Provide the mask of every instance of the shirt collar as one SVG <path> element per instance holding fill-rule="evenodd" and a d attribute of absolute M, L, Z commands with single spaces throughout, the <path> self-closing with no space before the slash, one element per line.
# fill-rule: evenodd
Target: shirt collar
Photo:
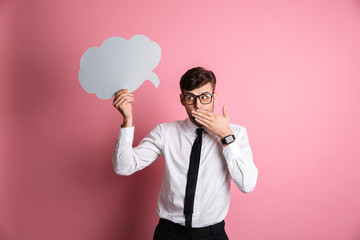
<path fill-rule="evenodd" d="M 199 127 L 192 122 L 189 117 L 186 120 L 187 131 L 189 135 L 193 135 L 194 133 L 196 136 L 196 129 L 199 128 Z"/>

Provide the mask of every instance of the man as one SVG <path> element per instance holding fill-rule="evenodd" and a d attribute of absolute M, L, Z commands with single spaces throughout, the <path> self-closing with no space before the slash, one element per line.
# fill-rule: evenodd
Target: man
<path fill-rule="evenodd" d="M 124 120 L 115 147 L 113 157 L 113 165 L 116 173 L 122 175 L 129 175 L 148 166 L 160 155 L 164 155 L 165 163 L 163 179 L 158 201 L 157 212 L 160 218 L 154 234 L 154 240 L 191 239 L 228 239 L 224 229 L 224 219 L 228 212 L 230 201 L 230 181 L 233 180 L 241 191 L 247 193 L 253 191 L 257 181 L 258 171 L 252 160 L 252 152 L 248 140 L 246 129 L 240 125 L 231 124 L 224 105 L 222 117 L 213 113 L 217 96 L 215 92 L 216 80 L 215 75 L 210 71 L 200 67 L 189 69 L 181 78 L 180 83 L 181 92 L 179 101 L 184 106 L 188 116 L 186 120 L 164 123 L 157 126 L 133 149 L 132 145 L 134 130 L 132 123 L 133 117 L 131 104 L 134 100 L 133 95 L 125 90 L 121 90 L 115 94 L 113 104 L 123 116 Z"/>

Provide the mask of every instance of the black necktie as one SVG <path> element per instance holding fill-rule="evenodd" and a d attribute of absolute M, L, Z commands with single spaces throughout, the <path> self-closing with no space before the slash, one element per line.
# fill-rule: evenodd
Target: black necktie
<path fill-rule="evenodd" d="M 202 140 L 202 133 L 203 129 L 199 128 L 195 131 L 197 131 L 197 137 L 194 142 L 191 153 L 190 158 L 189 168 L 188 172 L 186 189 L 185 198 L 184 209 L 185 219 L 185 223 L 187 227 L 191 227 L 192 225 L 192 217 L 194 202 L 195 193 L 198 173 L 199 167 L 201 150 Z"/>

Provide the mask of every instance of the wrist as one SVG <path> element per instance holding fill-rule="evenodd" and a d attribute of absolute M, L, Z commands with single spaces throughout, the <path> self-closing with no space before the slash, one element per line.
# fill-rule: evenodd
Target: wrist
<path fill-rule="evenodd" d="M 220 139 L 224 139 L 226 137 L 230 135 L 234 135 L 232 131 L 230 130 L 225 132 L 224 132 L 218 135 L 220 138 Z"/>
<path fill-rule="evenodd" d="M 127 117 L 125 118 L 124 119 L 123 124 L 121 126 L 122 128 L 131 127 L 133 126 L 132 122 L 133 124 L 132 117 Z"/>

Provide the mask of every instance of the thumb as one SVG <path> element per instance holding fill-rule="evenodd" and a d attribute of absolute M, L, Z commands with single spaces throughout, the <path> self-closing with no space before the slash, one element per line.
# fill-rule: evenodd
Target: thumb
<path fill-rule="evenodd" d="M 224 117 L 228 117 L 228 115 L 225 105 L 223 105 L 223 110 L 222 108 L 223 115 Z"/>

